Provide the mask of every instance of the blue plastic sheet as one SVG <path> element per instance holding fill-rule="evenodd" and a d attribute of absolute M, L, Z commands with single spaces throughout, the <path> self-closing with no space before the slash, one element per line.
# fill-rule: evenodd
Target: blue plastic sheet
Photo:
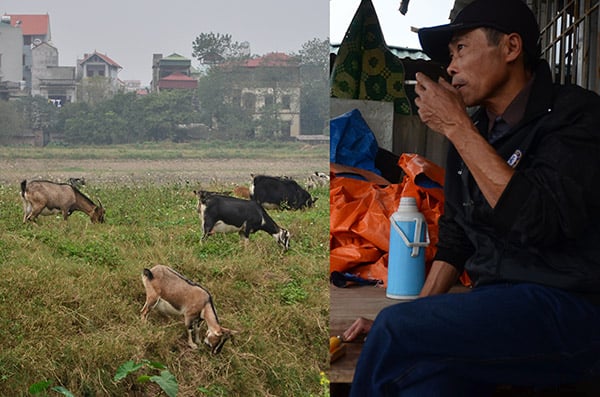
<path fill-rule="evenodd" d="M 363 169 L 376 173 L 378 176 L 382 173 L 375 167 L 375 160 L 378 150 L 378 144 L 374 135 L 357 108 L 351 111 L 330 120 L 330 162 Z"/>

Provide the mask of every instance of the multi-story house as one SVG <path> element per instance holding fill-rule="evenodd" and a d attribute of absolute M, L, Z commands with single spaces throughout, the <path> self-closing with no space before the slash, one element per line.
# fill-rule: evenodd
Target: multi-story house
<path fill-rule="evenodd" d="M 109 98 L 121 90 L 124 90 L 124 83 L 118 78 L 118 74 L 122 67 L 115 61 L 105 54 L 94 51 L 93 53 L 85 54 L 83 58 L 77 61 L 77 68 L 76 79 L 78 82 L 78 100 L 82 100 L 88 102 L 98 102 Z"/>
<path fill-rule="evenodd" d="M 2 82 L 0 90 L 6 99 L 22 95 L 43 96 L 58 105 L 75 100 L 76 85 L 75 80 L 75 67 L 58 67 L 58 49 L 51 44 L 49 14 L 38 15 L 6 14 L 2 17 L 0 41 L 0 68 L 2 75 Z"/>
<path fill-rule="evenodd" d="M 10 18 L 10 25 L 21 29 L 23 38 L 22 42 L 23 54 L 22 66 L 23 70 L 22 78 L 25 82 L 27 90 L 30 91 L 32 82 L 32 48 L 46 42 L 51 42 L 50 21 L 49 14 L 5 14 L 5 16 Z"/>
<path fill-rule="evenodd" d="M 166 89 L 193 89 L 197 88 L 197 80 L 191 76 L 192 72 L 191 64 L 191 60 L 175 53 L 163 58 L 162 54 L 153 54 L 153 62 L 152 67 L 153 71 L 151 89 L 154 93 Z"/>
<path fill-rule="evenodd" d="M 48 99 L 58 106 L 75 101 L 76 95 L 75 67 L 58 66 L 58 49 L 46 41 L 31 47 L 31 96 L 42 96 Z"/>
<path fill-rule="evenodd" d="M 282 137 L 296 137 L 300 135 L 300 105 L 301 85 L 300 66 L 297 60 L 284 53 L 271 53 L 260 57 L 247 60 L 235 69 L 234 88 L 231 99 L 243 108 L 252 112 L 255 119 L 259 119 L 264 116 L 267 111 L 275 112 L 281 123 L 280 131 L 273 131 Z"/>
<path fill-rule="evenodd" d="M 18 94 L 24 86 L 23 77 L 23 34 L 20 28 L 12 26 L 11 21 L 11 17 L 7 15 L 2 15 L 0 22 L 0 98 L 5 99 Z"/>

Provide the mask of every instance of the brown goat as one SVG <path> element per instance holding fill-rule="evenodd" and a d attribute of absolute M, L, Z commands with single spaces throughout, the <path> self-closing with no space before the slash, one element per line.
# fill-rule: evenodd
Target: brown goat
<path fill-rule="evenodd" d="M 23 201 L 24 211 L 23 223 L 29 221 L 35 221 L 38 215 L 50 215 L 61 211 L 65 221 L 75 211 L 81 211 L 87 214 L 93 223 L 103 223 L 105 211 L 101 204 L 98 206 L 90 199 L 82 193 L 75 187 L 65 183 L 56 183 L 48 181 L 29 181 L 23 180 L 21 183 L 21 196 Z"/>
<path fill-rule="evenodd" d="M 249 199 L 250 197 L 250 192 L 248 187 L 244 186 L 236 186 L 233 191 L 233 195 L 240 198 Z"/>
<path fill-rule="evenodd" d="M 200 321 L 205 320 L 208 326 L 204 343 L 209 346 L 213 354 L 219 353 L 227 340 L 231 338 L 237 332 L 220 326 L 215 308 L 210 293 L 199 285 L 189 280 L 168 266 L 156 265 L 151 269 L 143 269 L 142 280 L 146 293 L 146 300 L 141 312 L 141 319 L 145 322 L 150 311 L 155 307 L 164 314 L 179 316 L 183 315 L 188 335 L 188 345 L 195 350 L 200 342 L 199 333 Z"/>

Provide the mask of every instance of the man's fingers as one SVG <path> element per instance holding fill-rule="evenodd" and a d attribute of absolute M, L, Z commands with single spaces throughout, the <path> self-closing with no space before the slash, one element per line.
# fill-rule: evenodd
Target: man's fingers
<path fill-rule="evenodd" d="M 421 72 L 417 72 L 415 76 L 418 83 L 425 87 L 428 83 L 432 82 L 432 81 L 428 76 Z"/>

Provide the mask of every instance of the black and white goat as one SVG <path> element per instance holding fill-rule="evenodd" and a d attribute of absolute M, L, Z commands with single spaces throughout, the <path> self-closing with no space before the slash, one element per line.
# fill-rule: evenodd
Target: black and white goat
<path fill-rule="evenodd" d="M 82 193 L 75 187 L 70 184 L 39 180 L 33 181 L 22 180 L 21 185 L 21 195 L 23 202 L 24 213 L 23 222 L 31 221 L 35 221 L 38 215 L 49 215 L 61 212 L 65 221 L 75 211 L 81 211 L 87 214 L 93 223 L 103 223 L 105 212 L 102 204 L 96 205 L 92 200 Z"/>
<path fill-rule="evenodd" d="M 261 205 L 254 201 L 248 200 L 201 191 L 194 191 L 198 198 L 198 205 L 197 209 L 203 226 L 203 235 L 202 239 L 206 239 L 210 235 L 216 233 L 226 233 L 237 232 L 247 242 L 251 234 L 260 230 L 264 231 L 274 237 L 278 244 L 282 246 L 285 252 L 289 249 L 290 233 L 285 229 L 278 226 Z"/>
<path fill-rule="evenodd" d="M 210 293 L 200 285 L 191 281 L 168 266 L 157 265 L 150 269 L 143 269 L 142 280 L 146 293 L 145 303 L 141 311 L 141 319 L 145 322 L 150 311 L 155 308 L 164 314 L 178 316 L 183 316 L 188 336 L 188 345 L 195 350 L 200 342 L 199 331 L 201 321 L 205 320 L 208 328 L 203 342 L 209 346 L 213 354 L 219 353 L 227 340 L 233 337 L 236 331 L 221 327 Z"/>

